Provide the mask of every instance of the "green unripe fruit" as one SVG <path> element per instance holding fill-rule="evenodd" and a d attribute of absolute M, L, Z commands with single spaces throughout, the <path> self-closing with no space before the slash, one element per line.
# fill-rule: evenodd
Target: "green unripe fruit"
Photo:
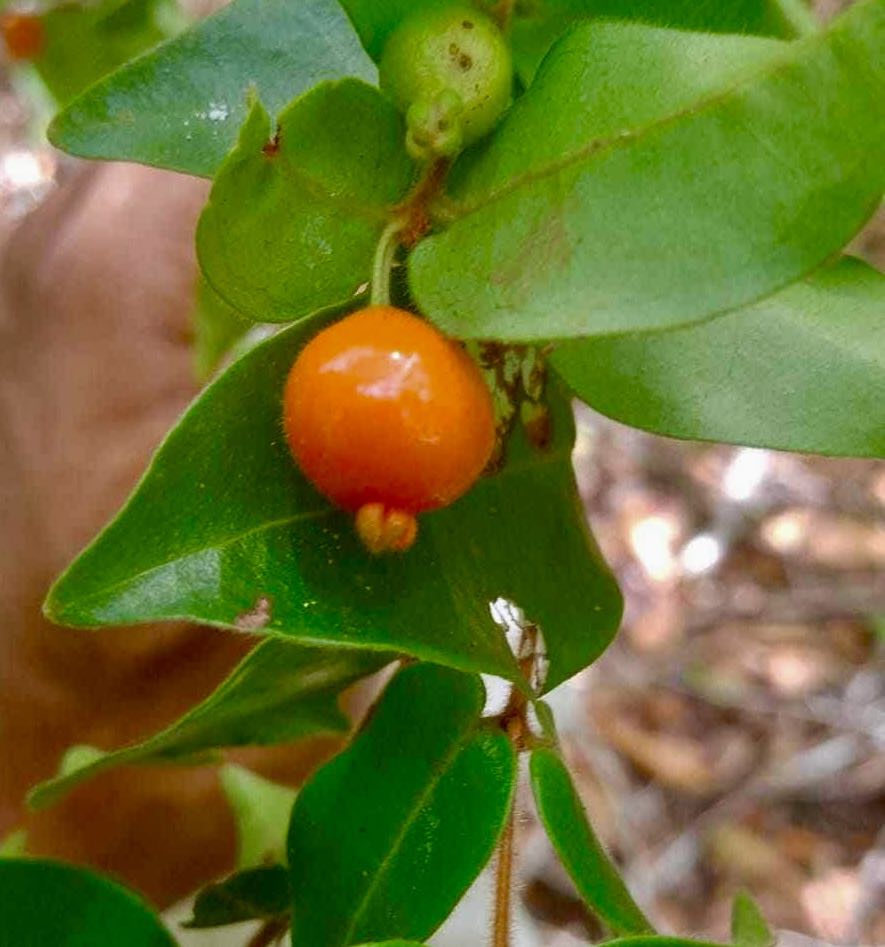
<path fill-rule="evenodd" d="M 513 71 L 511 55 L 503 34 L 489 17 L 470 6 L 458 4 L 421 10 L 408 18 L 397 28 L 385 47 L 380 64 L 380 86 L 406 115 L 409 129 L 408 147 L 415 157 L 448 156 L 488 134 L 511 101 Z"/>
<path fill-rule="evenodd" d="M 435 157 L 454 157 L 464 147 L 464 131 L 462 118 L 464 111 L 463 101 L 457 93 L 447 88 L 432 100 L 420 99 L 410 106 L 407 113 L 407 129 L 406 147 L 411 156 L 418 160 L 426 160 Z"/>

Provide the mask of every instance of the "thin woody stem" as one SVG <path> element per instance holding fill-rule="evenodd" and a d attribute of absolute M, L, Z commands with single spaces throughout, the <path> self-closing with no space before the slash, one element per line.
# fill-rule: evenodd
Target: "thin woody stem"
<path fill-rule="evenodd" d="M 513 874 L 515 857 L 516 812 L 516 792 L 497 849 L 492 946 L 497 947 L 511 947 Z M 517 687 L 513 686 L 501 717 L 501 723 L 516 752 L 524 749 L 528 727 L 526 716 L 528 701 L 525 694 Z M 533 625 L 524 625 L 521 630 L 520 639 L 516 651 L 521 669 L 529 678 L 534 664 L 538 630 Z"/>
<path fill-rule="evenodd" d="M 281 918 L 276 918 L 265 922 L 248 942 L 247 947 L 268 947 L 279 942 L 287 931 L 289 926 L 288 920 Z"/>
<path fill-rule="evenodd" d="M 493 947 L 511 947 L 513 872 L 515 826 L 516 818 L 514 799 L 498 847 L 495 883 L 495 897 L 493 927 Z"/>

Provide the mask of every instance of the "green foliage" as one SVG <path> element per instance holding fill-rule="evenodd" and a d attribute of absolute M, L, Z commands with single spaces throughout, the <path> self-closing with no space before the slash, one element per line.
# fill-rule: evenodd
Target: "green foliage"
<path fill-rule="evenodd" d="M 14 860 L 0 859 L 0 885 L 2 912 L 0 927 L 0 947 L 121 947 L 173 947 L 174 941 L 159 920 L 135 894 L 111 881 L 86 870 L 48 861 L 28 859 Z"/>
<path fill-rule="evenodd" d="M 229 764 L 219 770 L 222 788 L 235 816 L 238 837 L 237 868 L 241 870 L 285 861 L 285 842 L 288 824 L 296 794 L 295 789 L 272 782 L 241 766 Z"/>
<path fill-rule="evenodd" d="M 27 834 L 26 830 L 15 830 L 4 837 L 0 842 L 0 859 L 5 858 L 10 859 L 24 857 L 26 853 L 27 843 Z"/>
<path fill-rule="evenodd" d="M 699 325 L 660 333 L 636 333 L 571 342 L 558 349 L 552 362 L 576 394 L 594 408 L 630 425 L 671 436 L 849 456 L 885 457 L 885 412 L 880 383 L 885 374 L 885 277 L 861 262 L 847 258 L 837 266 L 824 270 L 752 307 L 736 311 Z"/>
<path fill-rule="evenodd" d="M 180 419 L 122 512 L 53 586 L 45 611 L 55 621 L 87 627 L 182 619 L 268 636 L 209 698 L 157 736 L 115 752 L 74 746 L 56 778 L 36 788 L 31 803 L 45 806 L 85 779 L 120 763 L 203 762 L 221 747 L 270 744 L 349 729 L 337 702 L 343 688 L 400 656 L 418 660 L 396 675 L 364 729 L 297 796 L 237 766 L 220 771 L 239 824 L 239 872 L 199 893 L 189 927 L 211 927 L 251 919 L 292 924 L 295 947 L 344 947 L 374 938 L 430 937 L 487 862 L 513 804 L 517 750 L 498 719 L 483 719 L 482 671 L 512 681 L 536 712 L 529 770 L 539 816 L 584 901 L 620 939 L 612 947 L 716 947 L 654 933 L 594 834 L 556 745 L 554 714 L 538 696 L 592 663 L 612 641 L 622 611 L 618 588 L 587 530 L 571 467 L 574 430 L 567 390 L 615 419 L 669 436 L 868 457 L 885 454 L 885 420 L 879 394 L 885 361 L 883 276 L 855 259 L 833 262 L 878 204 L 885 186 L 885 0 L 862 0 L 824 32 L 799 0 L 536 0 L 516 5 L 508 34 L 520 76 L 514 104 L 490 136 L 449 165 L 415 167 L 407 155 L 405 122 L 373 82 L 386 43 L 405 16 L 451 0 L 334 0 L 236 0 L 226 9 L 84 91 L 55 119 L 52 139 L 77 155 L 127 159 L 216 178 L 197 236 L 202 278 L 195 317 L 198 370 L 208 376 L 253 323 L 294 323 L 232 361 Z M 452 507 L 422 516 L 418 544 L 403 556 L 372 557 L 354 535 L 352 518 L 320 497 L 292 462 L 281 428 L 281 394 L 291 363 L 313 334 L 386 284 L 391 261 L 394 296 L 462 340 L 554 343 L 531 351 L 476 343 L 470 349 L 496 377 L 499 415 L 518 422 L 503 440 L 501 463 Z M 0 944 L 170 944 L 168 936 L 132 896 L 95 876 L 46 863 L 1 861 L 0 890 L 22 893 L 0 920 Z M 149 41 L 163 0 L 103 0 L 66 32 L 63 10 L 49 21 L 54 78 L 38 63 L 61 98 Z M 534 694 L 489 606 L 503 598 L 539 633 L 542 677 Z M 732 920 L 736 947 L 771 947 L 771 934 L 753 902 L 739 895 Z M 114 41 L 93 57 L 90 45 L 114 16 Z M 432 102 L 409 126 L 426 132 L 440 118 Z M 397 232 L 406 245 L 378 254 L 380 236 Z M 421 947 L 416 941 L 388 940 L 373 947 Z"/>
<path fill-rule="evenodd" d="M 67 624 L 93 626 L 177 618 L 297 638 L 304 642 L 401 652 L 423 659 L 518 680 L 520 675 L 503 633 L 490 615 L 488 603 L 500 597 L 512 599 L 543 631 L 550 668 L 546 687 L 562 682 L 599 655 L 613 638 L 622 608 L 618 590 L 586 530 L 570 464 L 573 428 L 567 402 L 555 397 L 554 443 L 544 452 L 532 448 L 520 432 L 510 440 L 508 463 L 500 473 L 486 478 L 455 506 L 424 516 L 418 543 L 406 556 L 371 557 L 357 540 L 350 517 L 319 496 L 296 469 L 281 435 L 280 396 L 286 374 L 301 346 L 323 322 L 316 320 L 287 329 L 244 355 L 210 386 L 168 437 L 139 488 L 119 516 L 55 585 L 45 607 L 50 618 Z"/>
<path fill-rule="evenodd" d="M 97 3 L 65 3 L 54 7 L 42 16 L 44 47 L 42 53 L 35 61 L 35 67 L 51 93 L 60 104 L 64 104 L 94 82 L 144 51 L 168 38 L 170 26 L 177 22 L 173 0 L 102 0 Z"/>
<path fill-rule="evenodd" d="M 39 785 L 30 793 L 29 802 L 35 809 L 51 805 L 77 785 L 118 765 L 188 762 L 206 752 L 225 747 L 280 744 L 315 734 L 347 732 L 349 722 L 336 703 L 339 693 L 356 680 L 377 670 L 385 659 L 352 651 L 311 649 L 290 641 L 270 640 L 257 646 L 210 696 L 169 727 L 138 744 L 108 753 L 89 748 L 77 748 L 76 760 L 68 753 L 60 775 Z"/>
<path fill-rule="evenodd" d="M 776 939 L 765 920 L 758 905 L 746 891 L 739 891 L 735 897 L 733 904 L 731 923 L 731 929 L 732 941 L 735 947 L 775 947 Z"/>
<path fill-rule="evenodd" d="M 401 671 L 389 686 L 368 725 L 348 750 L 321 769 L 300 793 L 294 809 L 288 842 L 293 894 L 293 944 L 315 947 L 345 947 L 367 939 L 397 936 L 425 938 L 444 920 L 489 858 L 510 807 L 515 778 L 515 753 L 504 732 L 480 725 L 485 693 L 478 678 L 428 665 L 416 665 Z"/>
<path fill-rule="evenodd" d="M 555 750 L 540 748 L 532 751 L 530 763 L 532 787 L 539 816 L 556 851 L 585 903 L 615 934 L 639 934 L 651 932 L 653 928 L 633 899 L 596 837 L 588 820 L 564 762 Z"/>
<path fill-rule="evenodd" d="M 374 81 L 376 72 L 359 44 L 355 33 L 335 0 L 235 0 L 229 6 L 158 49 L 132 62 L 85 92 L 56 117 L 49 134 L 56 146 L 82 157 L 129 160 L 210 177 L 234 143 L 247 111 L 247 94 L 253 89 L 272 112 L 278 111 L 295 96 L 324 80 L 351 75 Z"/>
<path fill-rule="evenodd" d="M 197 246 L 203 274 L 217 294 L 239 311 L 259 322 L 289 322 L 326 308 L 340 308 L 351 303 L 370 277 L 375 248 L 395 204 L 403 197 L 413 177 L 413 167 L 402 147 L 404 128 L 400 115 L 375 89 L 353 79 L 319 85 L 282 112 L 274 133 L 267 112 L 256 102 L 241 133 L 237 147 L 220 168 L 210 199 L 199 224 Z"/>
<path fill-rule="evenodd" d="M 720 33 L 753 34 L 787 38 L 807 32 L 814 22 L 802 0 L 735 0 L 725 3 L 720 0 L 533 0 L 525 5 L 518 5 L 512 28 L 514 52 L 521 76 L 527 83 L 531 81 L 542 59 L 556 40 L 574 23 L 585 18 L 635 20 L 646 24 L 677 29 Z"/>
<path fill-rule="evenodd" d="M 282 865 L 269 865 L 240 871 L 218 883 L 212 884 L 201 890 L 195 899 L 192 918 L 182 925 L 191 929 L 204 929 L 225 926 L 251 920 L 269 920 L 286 917 L 290 911 L 291 895 L 287 868 Z"/>
<path fill-rule="evenodd" d="M 627 937 L 606 941 L 606 947 L 723 947 L 725 946 L 710 942 L 678 937 L 650 935 L 644 936 Z"/>
<path fill-rule="evenodd" d="M 237 310 L 230 306 L 213 291 L 204 278 L 199 278 L 197 286 L 195 308 L 192 316 L 195 336 L 195 366 L 198 378 L 205 381 L 210 377 L 233 345 L 245 335 L 251 324 Z"/>
<path fill-rule="evenodd" d="M 376 62 L 380 59 L 387 40 L 396 28 L 405 18 L 421 9 L 432 9 L 452 5 L 452 0 L 341 0 L 341 4 L 347 12 L 357 31 L 364 47 Z"/>
<path fill-rule="evenodd" d="M 734 51 L 721 53 L 732 62 L 731 78 L 690 103 L 660 110 L 669 94 L 655 93 L 633 111 L 615 95 L 612 108 L 597 109 L 595 103 L 609 92 L 609 71 L 596 61 L 597 51 L 608 47 L 618 75 L 635 74 L 634 49 L 641 27 L 611 25 L 600 44 L 600 27 L 592 23 L 572 30 L 552 51 L 535 82 L 486 146 L 465 155 L 452 180 L 446 211 L 453 221 L 447 230 L 420 243 L 411 259 L 411 287 L 420 306 L 443 329 L 459 336 L 519 340 L 546 339 L 672 326 L 703 319 L 758 299 L 805 275 L 844 245 L 872 213 L 885 186 L 885 101 L 879 92 L 885 79 L 885 4 L 868 0 L 852 8 L 825 34 L 743 55 L 752 68 L 737 67 Z M 673 57 L 688 62 L 679 34 L 665 30 L 646 37 L 647 44 L 663 44 Z M 679 99 L 687 82 L 665 76 L 664 84 L 675 82 Z M 648 88 L 656 88 L 655 69 L 642 78 Z"/>

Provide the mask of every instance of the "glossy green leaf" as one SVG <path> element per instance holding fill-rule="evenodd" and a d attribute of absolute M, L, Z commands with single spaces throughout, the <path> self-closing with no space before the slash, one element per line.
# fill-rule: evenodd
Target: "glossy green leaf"
<path fill-rule="evenodd" d="M 861 0 L 826 32 L 787 45 L 746 38 L 706 38 L 624 24 L 578 26 L 551 51 L 538 78 L 489 142 L 456 165 L 446 212 L 455 220 L 447 230 L 421 243 L 412 256 L 411 287 L 421 308 L 443 328 L 459 336 L 522 340 L 571 337 L 683 325 L 758 300 L 808 273 L 846 243 L 872 213 L 885 186 L 885 96 L 885 1 Z M 721 78 L 717 47 L 728 63 L 729 81 L 662 115 L 661 105 L 693 88 L 699 43 L 707 41 L 708 67 Z M 645 63 L 644 84 L 655 90 L 627 108 L 628 97 L 613 92 Z M 637 59 L 635 48 L 644 28 L 643 55 Z M 658 83 L 675 86 L 674 94 L 658 89 Z"/>
<path fill-rule="evenodd" d="M 34 62 L 35 68 L 56 100 L 62 105 L 94 82 L 170 35 L 169 28 L 174 22 L 168 0 L 102 0 L 98 3 L 65 3 L 54 7 L 42 15 L 44 46 L 41 54 Z"/>
<path fill-rule="evenodd" d="M 423 947 L 425 946 L 415 941 L 393 940 L 395 941 L 385 941 L 382 943 L 368 944 L 360 945 L 360 947 Z"/>
<path fill-rule="evenodd" d="M 291 896 L 287 867 L 278 864 L 240 871 L 219 882 L 210 885 L 202 889 L 195 898 L 192 917 L 182 925 L 191 929 L 203 929 L 225 926 L 251 920 L 269 920 L 286 917 L 290 912 Z"/>
<path fill-rule="evenodd" d="M 0 947 L 114 947 L 174 947 L 174 941 L 160 921 L 136 894 L 93 872 L 59 863 L 32 859 L 8 860 L 0 859 Z"/>
<path fill-rule="evenodd" d="M 671 436 L 821 453 L 874 457 L 885 457 L 885 319 L 885 276 L 857 260 L 845 259 L 837 267 L 826 269 L 753 307 L 736 311 L 697 326 L 665 332 L 587 339 L 562 345 L 553 358 L 558 371 L 579 397 L 601 412 L 633 426 Z"/>
<path fill-rule="evenodd" d="M 322 309 L 349 305 L 370 277 L 375 248 L 397 202 L 405 195 L 415 170 L 403 147 L 404 128 L 401 116 L 377 90 L 355 79 L 323 84 L 298 99 L 280 115 L 275 134 L 266 111 L 257 102 L 242 130 L 237 148 L 221 167 L 198 228 L 197 249 L 203 274 L 217 294 L 241 312 L 260 322 L 288 322 Z"/>
<path fill-rule="evenodd" d="M 530 763 L 531 784 L 539 816 L 552 843 L 580 895 L 590 909 L 616 934 L 638 934 L 651 932 L 653 928 L 631 896 L 615 867 L 606 854 L 594 833 L 564 762 L 553 749 L 539 748 L 532 752 Z"/>
<path fill-rule="evenodd" d="M 294 808 L 289 837 L 289 858 L 293 896 L 293 947 L 340 947 L 394 936 L 425 938 L 445 919 L 489 859 L 512 802 L 516 767 L 515 752 L 503 731 L 479 726 L 485 695 L 479 678 L 431 665 L 414 665 L 400 672 L 388 687 L 367 727 L 348 749 L 321 769 L 302 790 Z"/>
<path fill-rule="evenodd" d="M 812 16 L 801 0 L 733 0 L 724 3 L 720 0 L 535 0 L 518 8 L 512 24 L 511 37 L 517 69 L 524 81 L 530 82 L 543 58 L 557 39 L 577 21 L 588 18 L 634 20 L 647 24 L 673 29 L 732 34 L 752 34 L 784 38 L 791 38 L 806 32 L 813 24 Z"/>
<path fill-rule="evenodd" d="M 553 746 L 558 745 L 559 740 L 557 727 L 554 714 L 549 704 L 542 700 L 534 700 L 532 704 L 541 738 Z"/>
<path fill-rule="evenodd" d="M 250 327 L 250 322 L 218 296 L 202 277 L 198 281 L 193 318 L 195 338 L 195 359 L 197 375 L 202 380 L 208 379 L 228 352 L 246 333 Z"/>
<path fill-rule="evenodd" d="M 81 157 L 128 160 L 210 177 L 234 143 L 247 113 L 247 93 L 254 89 L 272 113 L 278 111 L 295 96 L 322 81 L 351 75 L 375 82 L 376 72 L 337 0 L 237 0 L 174 40 L 117 71 L 73 101 L 51 124 L 50 139 L 60 148 Z"/>
<path fill-rule="evenodd" d="M 55 585 L 46 604 L 47 615 L 60 623 L 95 626 L 178 618 L 293 637 L 308 642 L 406 653 L 422 659 L 519 680 L 519 672 L 504 635 L 490 614 L 489 603 L 502 596 L 516 602 L 543 631 L 549 663 L 548 688 L 579 671 L 605 649 L 618 627 L 621 605 L 618 589 L 586 529 L 570 463 L 574 432 L 568 403 L 555 399 L 554 442 L 548 451 L 535 451 L 518 433 L 509 444 L 509 463 L 499 475 L 485 478 L 455 506 L 422 517 L 417 545 L 404 556 L 373 557 L 366 553 L 355 536 L 350 516 L 333 508 L 308 485 L 291 460 L 281 432 L 280 403 L 285 377 L 302 344 L 323 324 L 321 320 L 288 328 L 249 352 L 209 386 L 161 447 L 142 483 L 120 515 Z"/>
<path fill-rule="evenodd" d="M 345 732 L 350 723 L 337 704 L 339 693 L 356 680 L 377 670 L 385 659 L 359 652 L 308 648 L 289 641 L 273 640 L 260 643 L 211 695 L 168 728 L 138 744 L 108 753 L 92 748 L 75 748 L 75 757 L 68 753 L 60 775 L 34 788 L 28 802 L 37 809 L 52 804 L 77 785 L 106 770 L 125 764 L 188 762 L 193 756 L 228 746 L 271 745 L 297 740 L 313 734 Z M 250 622 L 261 623 L 261 602 L 240 624 L 246 629 Z"/>
<path fill-rule="evenodd" d="M 735 947 L 775 947 L 777 940 L 770 929 L 759 907 L 750 895 L 746 891 L 741 891 L 736 894 L 733 904 L 731 922 L 731 931 L 732 941 Z"/>
<path fill-rule="evenodd" d="M 0 858 L 16 858 L 25 857 L 28 839 L 26 830 L 21 829 L 13 831 L 0 840 Z"/>
<path fill-rule="evenodd" d="M 454 0 L 340 0 L 354 25 L 365 48 L 375 61 L 379 61 L 386 41 L 402 20 L 417 10 L 440 6 L 450 5 Z"/>
<path fill-rule="evenodd" d="M 244 869 L 285 861 L 287 827 L 296 795 L 295 789 L 271 781 L 239 765 L 229 764 L 220 769 L 219 774 L 223 791 L 234 813 L 238 837 L 237 868 Z"/>
<path fill-rule="evenodd" d="M 646 936 L 638 936 L 618 938 L 613 940 L 605 941 L 606 947 L 726 947 L 712 942 L 685 938 L 656 935 L 648 935 Z"/>

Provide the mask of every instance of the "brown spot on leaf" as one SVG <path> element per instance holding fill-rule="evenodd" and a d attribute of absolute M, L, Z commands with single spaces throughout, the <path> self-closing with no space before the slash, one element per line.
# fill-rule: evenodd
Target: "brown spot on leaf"
<path fill-rule="evenodd" d="M 271 604 L 270 599 L 266 596 L 259 596 L 253 608 L 245 612 L 238 616 L 234 623 L 236 628 L 242 631 L 257 631 L 262 629 L 267 626 L 271 618 Z"/>
<path fill-rule="evenodd" d="M 267 157 L 273 157 L 278 154 L 280 147 L 280 131 L 278 128 L 274 135 L 262 148 L 262 153 Z"/>
<path fill-rule="evenodd" d="M 531 281 L 532 274 L 540 270 L 561 271 L 569 264 L 573 251 L 572 243 L 561 208 L 554 208 L 538 222 L 523 239 L 516 253 L 490 275 L 490 282 L 495 285 L 507 286 L 516 291 L 514 298 L 518 300 L 522 288 Z"/>

